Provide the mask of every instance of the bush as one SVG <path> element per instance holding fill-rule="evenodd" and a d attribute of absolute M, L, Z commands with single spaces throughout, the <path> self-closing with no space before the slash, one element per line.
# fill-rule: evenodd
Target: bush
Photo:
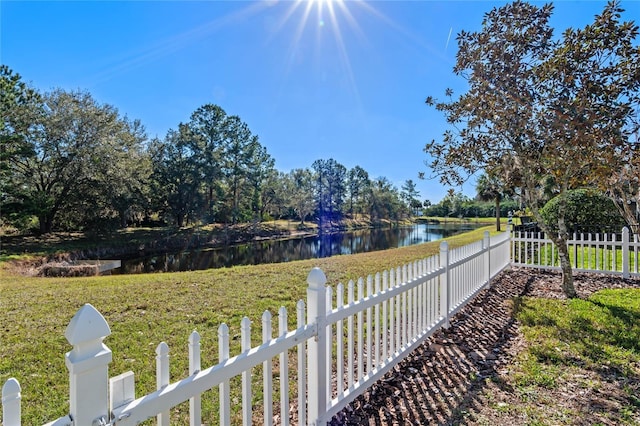
<path fill-rule="evenodd" d="M 618 231 L 625 225 L 625 221 L 618 211 L 611 199 L 596 190 L 590 189 L 579 189 L 577 190 L 568 191 L 565 195 L 567 201 L 565 215 L 565 220 L 568 230 L 573 231 L 593 231 L 597 228 L 599 230 L 614 230 Z M 540 211 L 542 217 L 545 223 L 554 231 L 558 231 L 558 213 L 560 201 L 560 196 L 556 196 L 548 202 Z"/>
<path fill-rule="evenodd" d="M 41 266 L 37 272 L 37 276 L 48 277 L 82 277 L 99 275 L 99 265 L 87 264 L 74 265 L 67 262 L 58 262 L 56 263 L 48 263 Z"/>
<path fill-rule="evenodd" d="M 0 235 L 15 235 L 29 233 L 38 230 L 38 218 L 27 214 L 17 213 L 8 213 L 0 211 Z"/>

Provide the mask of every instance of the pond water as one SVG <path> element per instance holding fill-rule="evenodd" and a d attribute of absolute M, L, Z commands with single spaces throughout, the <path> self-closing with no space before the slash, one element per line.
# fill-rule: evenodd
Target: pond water
<path fill-rule="evenodd" d="M 400 247 L 434 241 L 477 228 L 476 224 L 416 224 L 412 226 L 395 228 L 371 229 L 326 234 L 282 240 L 267 240 L 211 249 L 174 252 L 132 259 L 122 259 L 122 266 L 112 272 L 127 274 L 197 270 L 243 265 L 284 262 L 305 259 L 327 257 L 337 255 L 354 254 Z"/>

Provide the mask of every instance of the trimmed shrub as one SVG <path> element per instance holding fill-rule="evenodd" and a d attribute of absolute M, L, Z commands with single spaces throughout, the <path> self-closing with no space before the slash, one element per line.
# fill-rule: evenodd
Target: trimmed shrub
<path fill-rule="evenodd" d="M 60 262 L 56 263 L 48 263 L 41 266 L 38 270 L 37 275 L 44 277 L 75 277 L 94 276 L 99 275 L 99 269 L 97 265 L 84 264 L 76 265 L 66 262 Z"/>
<path fill-rule="evenodd" d="M 590 232 L 596 230 L 613 230 L 618 231 L 625 225 L 625 221 L 616 208 L 612 200 L 603 194 L 593 189 L 579 189 L 568 191 L 565 196 L 567 201 L 565 213 L 565 220 L 568 231 L 585 231 Z M 540 212 L 546 224 L 553 230 L 558 230 L 558 214 L 560 197 L 556 196 L 544 205 Z"/>

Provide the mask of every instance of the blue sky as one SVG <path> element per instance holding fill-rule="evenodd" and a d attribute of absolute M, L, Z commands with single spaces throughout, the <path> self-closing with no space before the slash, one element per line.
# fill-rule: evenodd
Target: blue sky
<path fill-rule="evenodd" d="M 360 165 L 374 178 L 384 175 L 399 188 L 408 178 L 417 183 L 422 198 L 440 202 L 448 190 L 435 179 L 418 180 L 418 172 L 429 174 L 422 149 L 425 143 L 440 136 L 447 127 L 442 115 L 423 104 L 427 95 L 442 96 L 447 86 L 460 94 L 465 88 L 464 81 L 452 73 L 457 47 L 455 37 L 460 30 L 479 30 L 484 13 L 506 2 L 488 1 L 297 1 L 293 0 L 231 1 L 0 1 L 1 34 L 0 59 L 33 86 L 45 92 L 55 88 L 88 90 L 96 100 L 116 106 L 122 115 L 141 120 L 150 136 L 164 137 L 169 129 L 174 129 L 202 104 L 213 103 L 246 122 L 275 160 L 279 171 L 310 167 L 314 160 L 332 158 L 349 168 Z M 602 1 L 564 1 L 557 1 L 552 22 L 558 33 L 569 25 L 575 28 L 587 25 L 606 3 Z M 622 1 L 626 19 L 640 21 L 640 1 Z M 474 196 L 473 182 L 455 190 Z"/>

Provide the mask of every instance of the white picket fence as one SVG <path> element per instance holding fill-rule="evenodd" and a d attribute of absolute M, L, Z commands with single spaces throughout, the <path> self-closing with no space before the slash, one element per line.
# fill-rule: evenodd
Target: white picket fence
<path fill-rule="evenodd" d="M 625 226 L 619 233 L 572 234 L 568 242 L 570 261 L 574 271 L 605 273 L 621 275 L 625 278 L 632 276 L 640 276 L 640 240 L 638 234 L 631 234 Z M 557 248 L 543 232 L 514 232 L 511 239 L 512 249 L 512 265 L 516 266 L 546 269 L 560 269 L 560 263 Z"/>
<path fill-rule="evenodd" d="M 262 344 L 252 347 L 250 321 L 246 316 L 241 322 L 241 354 L 231 357 L 229 353 L 229 331 L 224 323 L 219 328 L 219 364 L 202 370 L 200 363 L 200 336 L 194 331 L 189 338 L 190 376 L 171 383 L 169 376 L 169 347 L 163 342 L 157 348 L 156 367 L 157 391 L 141 397 L 135 397 L 135 379 L 132 371 L 109 379 L 108 367 L 113 353 L 102 341 L 110 334 L 110 328 L 103 316 L 91 305 L 84 305 L 72 319 L 64 334 L 73 349 L 65 355 L 70 378 L 69 414 L 48 424 L 52 426 L 75 425 L 134 425 L 156 416 L 158 425 L 169 425 L 169 409 L 189 400 L 190 425 L 202 425 L 201 400 L 203 392 L 219 387 L 219 410 L 218 419 L 206 419 L 207 424 L 231 425 L 230 379 L 241 375 L 241 411 L 244 425 L 251 425 L 254 404 L 261 404 L 252 397 L 252 370 L 262 364 L 263 416 L 265 425 L 276 423 L 287 425 L 294 419 L 297 424 L 323 425 L 398 363 L 439 328 L 448 326 L 450 318 L 479 292 L 490 284 L 490 280 L 510 264 L 509 231 L 491 238 L 487 231 L 482 241 L 449 251 L 446 241 L 441 243 L 438 255 L 344 285 L 326 286 L 326 276 L 317 267 L 308 274 L 307 304 L 300 300 L 297 305 L 297 329 L 288 331 L 288 312 L 283 308 L 279 309 L 277 338 L 273 336 L 271 315 L 267 310 L 262 317 Z M 12 377 L 2 387 L 3 426 L 21 425 L 21 385 Z M 275 360 L 278 364 L 279 401 L 271 401 L 275 391 L 273 365 Z M 296 373 L 297 389 L 289 389 L 290 369 Z M 289 413 L 293 396 L 297 399 L 297 413 Z M 279 406 L 280 415 L 274 418 L 274 408 Z"/>

